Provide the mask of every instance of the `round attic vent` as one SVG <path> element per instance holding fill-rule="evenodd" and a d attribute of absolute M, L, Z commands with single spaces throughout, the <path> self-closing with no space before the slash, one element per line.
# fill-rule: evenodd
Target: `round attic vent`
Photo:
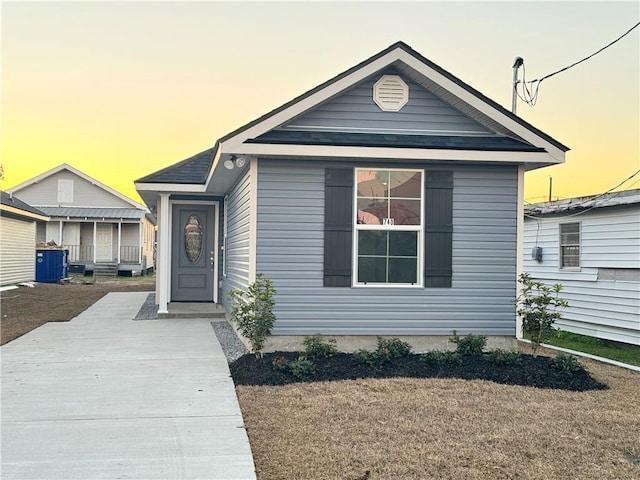
<path fill-rule="evenodd" d="M 396 112 L 400 110 L 403 106 L 407 104 L 409 97 L 409 88 L 399 75 L 384 75 L 374 84 L 373 93 L 373 100 L 378 105 L 381 110 Z"/>

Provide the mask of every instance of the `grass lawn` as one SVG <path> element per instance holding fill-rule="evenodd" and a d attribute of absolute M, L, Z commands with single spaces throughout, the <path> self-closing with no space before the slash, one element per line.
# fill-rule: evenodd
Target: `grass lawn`
<path fill-rule="evenodd" d="M 547 342 L 548 344 L 610 359 L 636 366 L 640 366 L 640 346 L 610 342 L 593 337 L 562 331 L 558 331 L 556 335 Z"/>
<path fill-rule="evenodd" d="M 640 383 L 639 373 L 587 360 L 581 360 L 596 379 L 610 386 L 609 390 L 574 392 L 499 384 L 484 380 L 391 378 L 291 384 L 280 386 L 238 386 L 237 390 L 255 461 L 259 479 L 486 479 L 640 479 L 640 415 L 637 402 Z M 530 353 L 529 347 L 522 344 L 521 351 Z"/>

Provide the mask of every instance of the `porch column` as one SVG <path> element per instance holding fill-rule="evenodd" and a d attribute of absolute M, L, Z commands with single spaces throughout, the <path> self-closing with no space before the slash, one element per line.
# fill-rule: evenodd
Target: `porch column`
<path fill-rule="evenodd" d="M 139 240 L 138 244 L 139 248 L 139 262 L 141 265 L 143 270 L 147 269 L 146 268 L 146 265 L 142 265 L 143 259 L 143 247 L 144 243 L 143 230 L 143 224 L 144 218 L 138 223 L 139 231 Z"/>
<path fill-rule="evenodd" d="M 63 244 L 63 222 L 64 221 L 60 220 L 59 225 L 58 245 L 62 246 Z"/>
<path fill-rule="evenodd" d="M 157 289 L 156 293 L 158 305 L 158 313 L 168 313 L 170 281 L 170 227 L 169 194 L 160 193 L 158 203 L 158 226 L 157 257 L 157 272 L 156 281 Z"/>
<path fill-rule="evenodd" d="M 523 257 L 524 253 L 523 249 L 524 245 L 524 179 L 525 167 L 521 163 L 518 167 L 518 179 L 517 202 L 517 224 L 516 247 L 516 296 L 519 296 L 521 291 L 521 286 L 518 280 L 523 271 Z M 523 339 L 523 331 L 522 318 L 516 314 L 516 339 Z"/>
<path fill-rule="evenodd" d="M 117 260 L 118 266 L 121 262 L 121 245 L 122 223 L 120 220 L 118 223 L 118 229 L 117 250 Z"/>
<path fill-rule="evenodd" d="M 97 261 L 97 223 L 95 220 L 93 223 L 93 260 L 94 266 Z"/>

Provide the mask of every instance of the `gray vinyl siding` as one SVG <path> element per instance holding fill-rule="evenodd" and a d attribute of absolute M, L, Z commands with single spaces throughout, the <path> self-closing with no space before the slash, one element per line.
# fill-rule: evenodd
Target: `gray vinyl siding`
<path fill-rule="evenodd" d="M 0 220 L 0 285 L 6 285 L 29 281 L 35 280 L 35 249 L 36 227 L 35 221 L 25 221 L 3 216 Z"/>
<path fill-rule="evenodd" d="M 344 93 L 296 119 L 289 123 L 287 127 L 302 129 L 310 127 L 322 127 L 326 129 L 355 131 L 352 126 L 357 125 L 359 130 L 367 131 L 372 130 L 383 132 L 461 132 L 477 134 L 493 134 L 489 130 L 446 103 L 410 79 L 403 77 L 409 88 L 409 102 L 398 112 L 384 112 L 373 102 L 373 87 L 383 74 L 377 74 Z M 387 74 L 397 74 L 390 70 Z"/>
<path fill-rule="evenodd" d="M 228 307 L 227 296 L 228 292 L 233 289 L 247 289 L 249 282 L 249 259 L 251 188 L 250 172 L 248 171 L 229 193 L 227 200 L 227 239 L 224 254 L 226 258 L 226 274 L 223 278 L 222 294 L 219 301 Z"/>
<path fill-rule="evenodd" d="M 19 190 L 19 195 L 22 200 L 34 206 L 55 206 L 60 205 L 70 207 L 117 207 L 132 208 L 130 204 L 99 187 L 67 170 L 62 170 L 38 182 L 27 186 Z M 69 180 L 73 180 L 73 202 L 61 204 L 58 201 L 58 179 Z"/>
<path fill-rule="evenodd" d="M 640 345 L 640 282 L 637 277 L 640 266 L 640 206 L 636 205 L 598 209 L 571 217 L 542 217 L 537 219 L 525 218 L 524 270 L 534 277 L 550 285 L 560 282 L 564 288 L 561 295 L 569 301 L 570 307 L 563 312 L 564 319 L 556 324 L 560 329 L 605 339 Z M 564 270 L 559 268 L 559 223 L 580 222 L 580 270 Z M 531 259 L 531 249 L 537 245 L 543 248 L 543 262 L 537 263 Z"/>
<path fill-rule="evenodd" d="M 516 236 L 517 196 L 517 171 L 515 167 L 455 166 L 454 170 L 453 233 L 453 273 L 452 288 L 339 288 L 323 287 L 324 169 L 322 165 L 302 166 L 298 163 L 261 160 L 258 167 L 257 270 L 273 280 L 277 290 L 275 335 L 304 335 L 316 333 L 339 335 L 450 335 L 455 328 L 462 334 L 515 335 Z"/>

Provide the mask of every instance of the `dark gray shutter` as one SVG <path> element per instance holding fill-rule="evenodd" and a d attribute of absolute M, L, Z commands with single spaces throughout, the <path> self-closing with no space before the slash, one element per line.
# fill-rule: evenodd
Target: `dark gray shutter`
<path fill-rule="evenodd" d="M 452 270 L 453 192 L 453 171 L 434 171 L 426 170 L 425 215 L 425 287 L 451 287 Z"/>
<path fill-rule="evenodd" d="M 331 287 L 351 287 L 352 263 L 353 200 L 353 187 L 354 181 L 353 168 L 326 168 L 325 173 L 325 205 L 324 216 L 325 220 L 324 239 L 324 286 Z"/>

